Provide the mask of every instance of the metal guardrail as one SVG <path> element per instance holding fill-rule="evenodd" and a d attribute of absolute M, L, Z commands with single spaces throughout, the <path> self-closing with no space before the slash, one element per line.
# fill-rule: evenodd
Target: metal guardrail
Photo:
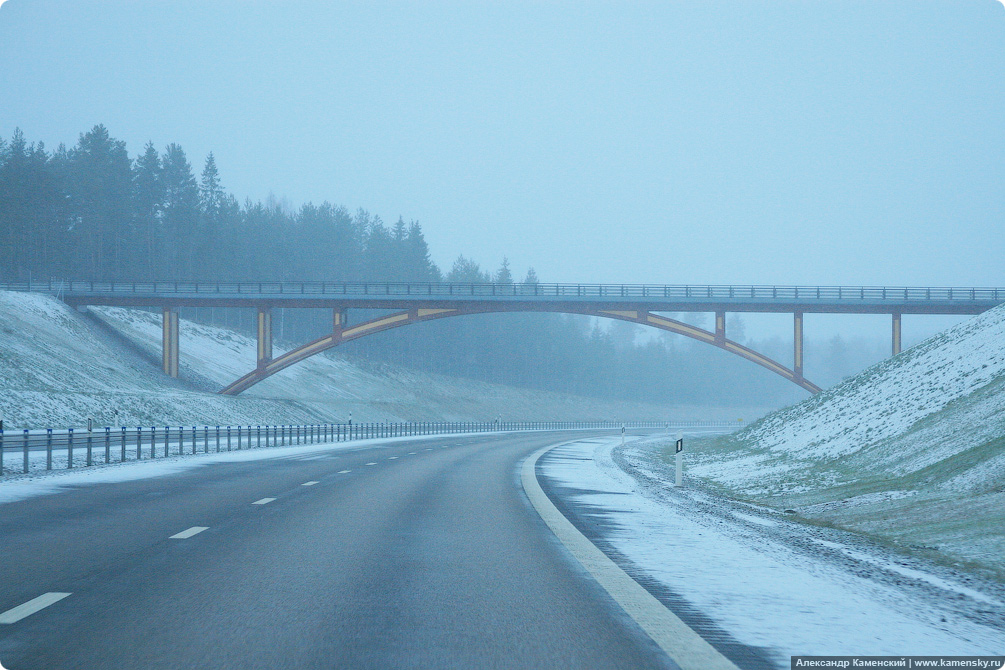
<path fill-rule="evenodd" d="M 1005 301 L 1005 288 L 983 287 L 913 287 L 726 285 L 568 284 L 564 283 L 512 284 L 481 283 L 349 282 L 204 282 L 182 281 L 126 282 L 65 281 L 51 280 L 43 282 L 0 283 L 0 290 L 44 292 L 59 295 L 159 295 L 283 296 L 366 297 L 392 296 L 397 297 L 530 297 L 553 298 L 612 298 L 778 300 L 827 301 L 937 301 L 970 302 Z"/>
<path fill-rule="evenodd" d="M 69 469 L 81 466 L 87 467 L 102 463 L 148 460 L 180 455 L 293 445 L 333 443 L 374 438 L 510 431 L 597 430 L 627 428 L 738 428 L 735 422 L 665 422 L 654 421 L 618 422 L 604 421 L 582 422 L 533 422 L 417 422 L 334 424 L 161 427 L 104 427 L 93 430 L 79 429 L 0 430 L 0 475 L 26 473 L 38 470 Z"/>

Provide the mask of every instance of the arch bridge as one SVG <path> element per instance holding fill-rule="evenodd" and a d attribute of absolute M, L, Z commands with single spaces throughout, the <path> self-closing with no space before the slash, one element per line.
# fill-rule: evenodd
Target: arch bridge
<path fill-rule="evenodd" d="M 53 282 L 0 285 L 3 290 L 37 291 L 49 293 L 78 308 L 90 305 L 159 308 L 163 311 L 162 361 L 165 374 L 178 376 L 179 350 L 178 309 L 182 307 L 239 307 L 257 310 L 257 367 L 219 392 L 231 396 L 296 363 L 342 343 L 391 329 L 439 319 L 476 314 L 508 312 L 556 312 L 622 320 L 676 333 L 731 352 L 764 367 L 814 394 L 822 390 L 803 375 L 803 316 L 807 313 L 890 314 L 892 355 L 901 351 L 901 316 L 907 314 L 975 315 L 1005 302 L 1004 288 L 790 286 L 423 283 L 240 282 L 236 283 L 180 281 L 162 282 Z M 790 313 L 793 317 L 793 364 L 791 368 L 726 337 L 726 312 Z M 331 332 L 273 358 L 271 313 L 276 308 L 328 309 L 332 314 Z M 706 330 L 662 315 L 662 313 L 712 312 L 715 316 L 714 330 Z M 352 325 L 347 318 L 350 309 L 389 310 L 394 312 Z"/>

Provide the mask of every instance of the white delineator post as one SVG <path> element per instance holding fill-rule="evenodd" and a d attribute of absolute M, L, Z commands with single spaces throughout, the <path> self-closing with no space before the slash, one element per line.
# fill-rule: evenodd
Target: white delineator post
<path fill-rule="evenodd" d="M 682 432 L 678 432 L 675 448 L 675 463 L 676 467 L 675 474 L 675 487 L 682 487 L 682 483 L 683 479 L 682 475 L 683 459 L 683 436 Z"/>

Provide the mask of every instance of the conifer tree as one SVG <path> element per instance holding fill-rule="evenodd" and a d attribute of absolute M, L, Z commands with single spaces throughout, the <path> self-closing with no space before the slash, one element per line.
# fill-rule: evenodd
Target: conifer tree
<path fill-rule="evenodd" d="M 73 228 L 73 243 L 84 252 L 82 267 L 84 273 L 98 279 L 114 278 L 120 273 L 124 249 L 129 247 L 132 239 L 130 202 L 131 184 L 131 165 L 124 142 L 111 137 L 107 129 L 100 124 L 80 136 L 77 146 L 71 155 L 71 185 L 75 222 Z"/>
<path fill-rule="evenodd" d="M 496 284 L 508 285 L 513 284 L 513 278 L 508 258 L 504 256 L 500 267 L 497 271 L 494 279 Z"/>
<path fill-rule="evenodd" d="M 194 277 L 196 269 L 196 249 L 194 245 L 202 228 L 199 205 L 199 190 L 190 164 L 183 149 L 175 143 L 170 143 L 163 154 L 161 175 L 164 190 L 163 219 L 163 227 L 166 238 L 165 257 L 171 262 L 166 275 L 171 278 Z"/>
<path fill-rule="evenodd" d="M 407 234 L 408 255 L 411 266 L 415 268 L 416 273 L 415 280 L 435 282 L 441 281 L 442 277 L 440 270 L 431 259 L 429 249 L 420 225 L 417 221 L 412 221 L 409 226 Z"/>
<path fill-rule="evenodd" d="M 201 176 L 199 192 L 202 211 L 209 221 L 218 222 L 223 206 L 225 194 L 222 187 L 213 152 L 209 152 Z"/>
<path fill-rule="evenodd" d="M 154 278 L 162 272 L 161 256 L 164 245 L 162 219 L 165 193 L 161 177 L 161 159 L 152 142 L 148 142 L 143 152 L 134 162 L 132 172 L 132 191 L 133 213 L 138 236 L 140 258 L 134 268 L 139 277 Z"/>

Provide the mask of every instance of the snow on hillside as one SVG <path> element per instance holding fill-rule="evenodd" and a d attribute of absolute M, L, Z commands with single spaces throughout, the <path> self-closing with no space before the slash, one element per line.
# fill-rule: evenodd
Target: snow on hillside
<path fill-rule="evenodd" d="M 831 458 L 848 455 L 877 442 L 903 433 L 919 421 L 998 378 L 1005 372 L 1005 311 L 999 307 L 961 324 L 922 343 L 787 411 L 776 412 L 749 429 L 740 439 L 756 441 L 763 448 L 811 459 Z M 925 450 L 924 460 L 934 462 L 946 456 L 944 451 Z"/>
<path fill-rule="evenodd" d="M 490 420 L 495 418 L 531 420 L 622 419 L 701 419 L 722 418 L 715 412 L 611 402 L 561 394 L 525 390 L 391 368 L 365 369 L 333 354 L 317 355 L 276 375 L 236 397 L 222 397 L 213 392 L 251 370 L 255 364 L 255 340 L 229 330 L 180 321 L 181 380 L 171 380 L 159 370 L 161 321 L 159 313 L 113 308 L 93 308 L 89 317 L 45 295 L 0 292 L 0 414 L 7 428 L 83 425 L 91 417 L 100 425 L 160 425 L 296 423 L 346 420 L 351 410 L 355 422 L 390 420 Z M 112 328 L 101 328 L 97 318 Z"/>
<path fill-rule="evenodd" d="M 701 443 L 689 456 L 688 473 L 730 494 L 779 508 L 794 508 L 801 516 L 872 534 L 940 556 L 995 566 L 1005 574 L 1005 455 L 1005 305 L 960 324 L 797 405 L 768 415 L 742 432 Z"/>
<path fill-rule="evenodd" d="M 881 467 L 883 476 L 902 476 L 946 460 L 966 450 L 1005 435 L 1005 395 L 999 392 L 1005 380 L 1005 305 L 966 321 L 797 405 L 769 415 L 723 442 L 725 447 L 742 447 L 750 454 L 727 463 L 716 461 L 706 470 L 694 471 L 753 491 L 765 491 L 802 466 L 818 470 L 827 463 L 834 467 L 834 482 L 841 480 L 839 472 L 858 462 Z M 816 480 L 788 485 L 787 491 L 810 490 L 820 487 Z M 980 466 L 993 475 L 1005 454 L 1000 453 Z M 976 484 L 972 476 L 954 480 Z M 864 473 L 850 470 L 849 477 Z"/>
<path fill-rule="evenodd" d="M 0 416 L 5 420 L 5 429 L 81 426 L 91 417 L 100 425 L 159 425 L 163 423 L 253 423 L 306 422 L 317 419 L 306 408 L 290 405 L 284 406 L 252 398 L 231 399 L 193 391 L 185 384 L 165 377 L 154 364 L 115 341 L 74 310 L 51 297 L 35 294 L 0 292 Z"/>

